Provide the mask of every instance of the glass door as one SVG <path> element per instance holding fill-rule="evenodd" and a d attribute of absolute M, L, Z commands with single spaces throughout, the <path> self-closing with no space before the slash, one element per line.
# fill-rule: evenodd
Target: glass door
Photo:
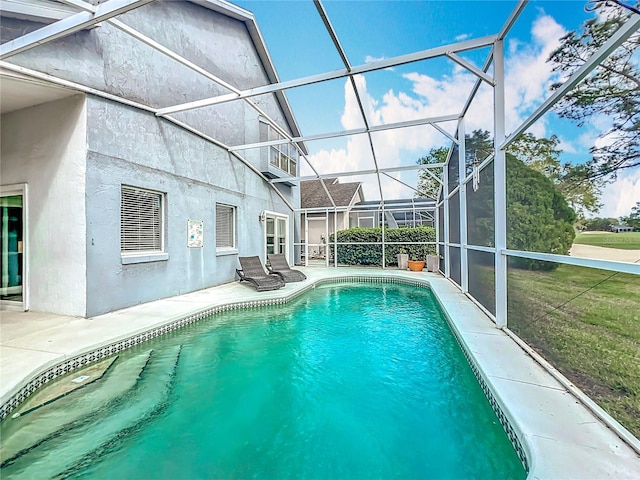
<path fill-rule="evenodd" d="M 288 256 L 287 251 L 287 240 L 286 219 L 280 217 L 276 219 L 276 229 L 277 237 L 276 253 L 285 254 L 285 256 Z"/>
<path fill-rule="evenodd" d="M 1 194 L 0 199 L 0 242 L 1 246 L 0 259 L 0 300 L 4 302 L 23 303 L 24 257 L 23 194 Z"/>
<path fill-rule="evenodd" d="M 267 216 L 266 221 L 266 254 L 272 254 L 276 253 L 275 250 L 275 218 Z"/>
<path fill-rule="evenodd" d="M 267 254 L 284 254 L 287 259 L 289 255 L 288 250 L 288 217 L 275 214 L 266 213 L 265 222 L 265 246 Z"/>

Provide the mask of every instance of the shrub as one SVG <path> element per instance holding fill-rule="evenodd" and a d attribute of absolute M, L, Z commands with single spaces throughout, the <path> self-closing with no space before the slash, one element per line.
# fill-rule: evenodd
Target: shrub
<path fill-rule="evenodd" d="M 567 255 L 575 237 L 573 226 L 575 219 L 575 213 L 568 205 L 564 197 L 547 177 L 530 168 L 514 157 L 507 155 L 507 248 L 519 250 Z M 556 268 L 559 264 L 516 257 L 510 257 L 509 262 L 513 267 L 535 270 L 550 270 Z"/>
<path fill-rule="evenodd" d="M 338 245 L 337 260 L 339 264 L 348 265 L 382 265 L 382 228 L 353 228 L 337 232 L 337 243 L 344 243 L 354 242 L 358 243 L 373 242 L 377 244 Z M 397 253 L 408 253 L 410 258 L 415 257 L 423 260 L 427 254 L 435 254 L 435 244 L 429 245 L 411 245 L 412 242 L 435 242 L 436 238 L 435 229 L 431 227 L 403 228 L 385 228 L 385 242 L 402 242 L 399 244 L 385 245 L 385 266 L 397 265 Z M 333 258 L 334 252 L 334 233 L 330 237 L 329 248 Z"/>
<path fill-rule="evenodd" d="M 511 154 L 507 154 L 507 245 L 509 249 L 566 255 L 571 247 L 575 236 L 573 225 L 575 213 L 568 205 L 565 199 L 549 179 L 542 174 L 530 168 Z M 494 246 L 493 212 L 494 193 L 492 188 L 484 188 L 480 188 L 473 196 L 473 215 L 468 226 L 469 238 L 474 238 L 477 245 Z M 509 263 L 512 267 L 535 270 L 550 270 L 557 267 L 557 263 L 514 257 L 509 257 Z M 487 170 L 485 184 L 493 184 L 493 170 Z"/>

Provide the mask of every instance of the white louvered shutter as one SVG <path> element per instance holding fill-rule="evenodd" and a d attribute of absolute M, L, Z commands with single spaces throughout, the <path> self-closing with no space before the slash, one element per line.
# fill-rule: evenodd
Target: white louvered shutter
<path fill-rule="evenodd" d="M 216 248 L 235 248 L 234 239 L 235 235 L 234 232 L 235 224 L 234 213 L 235 209 L 234 207 L 220 204 L 216 204 Z"/>
<path fill-rule="evenodd" d="M 159 193 L 125 186 L 121 187 L 121 249 L 122 253 L 143 252 L 157 252 L 162 251 L 162 201 L 163 195 Z"/>

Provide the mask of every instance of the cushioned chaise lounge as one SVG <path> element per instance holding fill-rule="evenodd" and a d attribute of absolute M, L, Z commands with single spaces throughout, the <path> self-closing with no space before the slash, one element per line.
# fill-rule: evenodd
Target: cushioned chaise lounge
<path fill-rule="evenodd" d="M 257 291 L 265 291 L 278 289 L 284 286 L 285 283 L 280 276 L 274 274 L 270 274 L 266 272 L 258 256 L 253 256 L 249 257 L 239 257 L 241 268 L 236 270 L 241 282 L 246 280 L 255 286 Z"/>
<path fill-rule="evenodd" d="M 271 273 L 279 275 L 285 282 L 296 282 L 305 280 L 307 278 L 300 270 L 291 269 L 284 255 L 285 254 L 269 254 L 268 257 L 269 263 L 267 267 Z"/>

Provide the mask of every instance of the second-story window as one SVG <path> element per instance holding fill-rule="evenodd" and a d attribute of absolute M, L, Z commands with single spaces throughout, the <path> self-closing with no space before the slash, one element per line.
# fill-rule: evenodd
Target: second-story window
<path fill-rule="evenodd" d="M 261 155 L 268 155 L 269 163 L 273 166 L 288 173 L 293 176 L 297 176 L 297 167 L 299 156 L 296 146 L 292 143 L 283 143 L 262 148 Z M 260 142 L 286 139 L 280 133 L 267 122 L 260 120 Z"/>

